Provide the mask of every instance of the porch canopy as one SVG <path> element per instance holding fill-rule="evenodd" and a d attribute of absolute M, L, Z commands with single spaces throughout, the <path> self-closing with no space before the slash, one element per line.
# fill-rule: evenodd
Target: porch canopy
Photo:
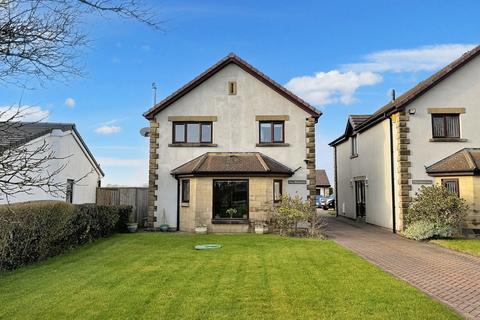
<path fill-rule="evenodd" d="M 426 172 L 431 176 L 455 176 L 476 175 L 480 175 L 480 148 L 465 148 L 449 156 L 430 166 L 426 168 Z"/>
<path fill-rule="evenodd" d="M 172 170 L 171 174 L 176 177 L 201 176 L 264 176 L 287 177 L 293 176 L 293 172 L 290 168 L 271 158 L 259 152 L 208 152 Z"/>

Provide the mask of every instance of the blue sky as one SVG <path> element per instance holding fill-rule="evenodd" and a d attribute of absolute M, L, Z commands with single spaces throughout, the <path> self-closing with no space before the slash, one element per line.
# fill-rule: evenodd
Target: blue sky
<path fill-rule="evenodd" d="M 309 101 L 324 112 L 317 126 L 317 165 L 332 172 L 332 153 L 327 144 L 343 132 L 348 114 L 364 114 L 373 112 L 389 100 L 388 92 L 392 87 L 401 93 L 479 42 L 480 37 L 480 1 L 280 1 L 153 1 L 149 3 L 158 13 L 163 23 L 161 31 L 153 30 L 142 24 L 117 18 L 88 18 L 84 26 L 92 42 L 82 55 L 81 63 L 85 66 L 85 77 L 71 79 L 67 84 L 52 82 L 32 90 L 22 90 L 12 86 L 0 88 L 0 107 L 18 103 L 21 99 L 22 105 L 35 106 L 53 122 L 74 122 L 106 173 L 104 184 L 141 185 L 147 182 L 147 141 L 137 132 L 148 123 L 141 115 L 152 103 L 151 82 L 157 82 L 159 100 L 168 95 L 230 52 L 234 52 L 277 81 Z"/>

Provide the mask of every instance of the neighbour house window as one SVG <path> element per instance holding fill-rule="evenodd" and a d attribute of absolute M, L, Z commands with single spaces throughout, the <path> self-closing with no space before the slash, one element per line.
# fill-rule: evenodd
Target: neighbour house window
<path fill-rule="evenodd" d="M 442 179 L 441 181 L 443 186 L 453 193 L 457 194 L 458 197 L 459 195 L 459 180 L 457 179 Z"/>
<path fill-rule="evenodd" d="M 433 138 L 460 138 L 460 127 L 459 114 L 432 114 L 432 120 Z"/>
<path fill-rule="evenodd" d="M 273 185 L 273 199 L 275 203 L 277 203 L 281 201 L 282 196 L 283 192 L 282 187 L 282 180 L 278 179 L 280 180 L 274 180 Z"/>
<path fill-rule="evenodd" d="M 259 124 L 259 131 L 260 143 L 284 143 L 284 121 L 261 121 Z"/>
<path fill-rule="evenodd" d="M 182 191 L 181 196 L 181 202 L 184 203 L 189 203 L 190 193 L 190 180 L 188 179 L 183 179 L 185 180 L 181 180 L 181 187 Z"/>
<path fill-rule="evenodd" d="M 351 156 L 358 156 L 357 143 L 357 135 L 355 135 L 351 137 Z"/>
<path fill-rule="evenodd" d="M 67 179 L 66 192 L 66 202 L 69 203 L 73 203 L 73 196 L 74 180 L 72 179 Z"/>
<path fill-rule="evenodd" d="M 173 122 L 173 143 L 212 143 L 212 122 Z"/>
<path fill-rule="evenodd" d="M 248 203 L 249 205 L 248 196 L 248 180 L 213 180 L 213 219 L 248 219 Z"/>

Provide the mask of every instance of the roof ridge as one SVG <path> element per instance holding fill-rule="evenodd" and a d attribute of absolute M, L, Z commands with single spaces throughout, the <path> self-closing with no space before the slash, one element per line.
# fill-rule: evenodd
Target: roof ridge
<path fill-rule="evenodd" d="M 478 169 L 476 164 L 472 156 L 467 148 L 465 148 L 461 151 L 463 152 L 466 159 L 472 169 Z"/>
<path fill-rule="evenodd" d="M 260 154 L 261 153 L 256 153 L 256 156 L 259 161 L 263 167 L 264 167 L 265 171 L 271 171 L 271 170 L 266 163 Z"/>
<path fill-rule="evenodd" d="M 247 62 L 235 54 L 229 54 L 191 80 L 158 103 L 153 106 L 142 115 L 148 119 L 152 119 L 156 114 L 176 101 L 205 81 L 230 63 L 234 63 L 246 72 L 253 76 L 285 98 L 316 118 L 321 116 L 322 112 L 318 110 L 307 102 L 299 97 Z"/>
<path fill-rule="evenodd" d="M 381 107 L 377 110 L 364 122 L 358 125 L 357 130 L 359 132 L 366 130 L 371 126 L 376 124 L 380 120 L 396 112 L 397 112 L 436 85 L 451 74 L 469 62 L 480 54 L 480 45 L 477 46 L 466 52 L 456 59 L 444 67 L 418 83 L 402 94 L 393 101 L 391 101 Z M 334 146 L 345 140 L 345 134 L 342 135 L 328 144 Z"/>
<path fill-rule="evenodd" d="M 209 153 L 207 152 L 208 153 L 204 153 L 201 157 L 196 165 L 192 168 L 192 172 L 196 172 L 205 161 L 208 156 Z"/>
<path fill-rule="evenodd" d="M 422 94 L 426 89 L 426 91 L 447 76 L 453 71 L 468 62 L 478 54 L 480 54 L 480 45 L 478 45 L 470 50 L 464 53 L 459 57 L 425 79 L 424 79 L 402 94 L 394 100 L 386 104 L 382 107 L 375 111 L 372 115 L 372 117 L 381 115 L 389 110 L 388 106 L 396 108 L 400 108 L 411 101 L 416 99 L 417 96 Z M 362 124 L 360 127 L 364 126 L 366 124 Z M 423 88 L 426 84 L 427 88 Z M 384 111 L 382 110 L 387 109 Z"/>

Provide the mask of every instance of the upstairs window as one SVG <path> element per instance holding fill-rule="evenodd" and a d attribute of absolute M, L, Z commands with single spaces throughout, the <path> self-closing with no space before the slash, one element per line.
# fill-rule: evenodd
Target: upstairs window
<path fill-rule="evenodd" d="M 459 180 L 457 179 L 442 179 L 441 182 L 444 187 L 450 191 L 454 193 L 458 196 L 459 196 Z"/>
<path fill-rule="evenodd" d="M 259 123 L 259 137 L 260 143 L 284 143 L 284 121 L 263 121 Z"/>
<path fill-rule="evenodd" d="M 173 122 L 173 143 L 212 143 L 212 122 Z"/>
<path fill-rule="evenodd" d="M 432 114 L 432 120 L 433 138 L 460 138 L 460 127 L 459 114 Z"/>
<path fill-rule="evenodd" d="M 354 157 L 358 156 L 358 150 L 357 139 L 357 135 L 355 135 L 351 137 L 351 156 Z"/>

